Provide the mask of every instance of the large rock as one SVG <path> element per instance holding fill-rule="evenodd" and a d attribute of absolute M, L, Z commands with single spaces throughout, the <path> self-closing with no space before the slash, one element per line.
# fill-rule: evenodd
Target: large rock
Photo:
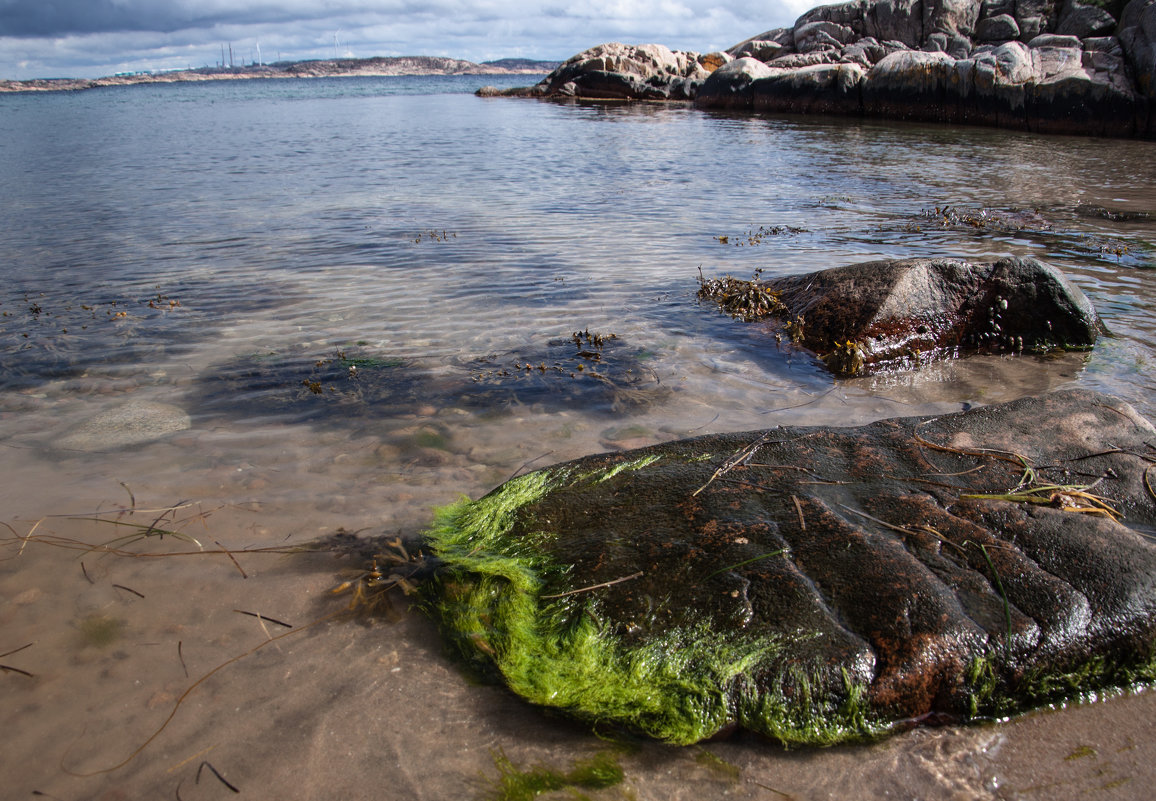
<path fill-rule="evenodd" d="M 860 87 L 866 71 L 857 63 L 832 63 L 815 65 L 796 69 L 781 69 L 751 83 L 751 103 L 754 110 L 797 113 L 855 113 L 860 103 Z"/>
<path fill-rule="evenodd" d="M 686 99 L 692 95 L 695 86 L 709 75 L 717 62 L 712 58 L 691 52 L 675 51 L 658 44 L 636 45 L 608 43 L 583 51 L 564 62 L 536 87 L 536 93 L 548 96 L 574 96 L 598 99 Z"/>
<path fill-rule="evenodd" d="M 1073 3 L 1065 9 L 1054 32 L 1061 35 L 1071 35 L 1082 39 L 1090 37 L 1105 35 L 1112 33 L 1116 27 L 1116 20 L 1105 10 L 1096 6 Z"/>
<path fill-rule="evenodd" d="M 941 417 L 886 420 L 855 429 L 794 427 L 705 437 L 577 460 L 513 479 L 486 496 L 442 510 L 428 540 L 443 566 L 425 596 L 448 638 L 465 658 L 530 701 L 601 725 L 619 724 L 674 743 L 692 743 L 739 725 L 788 743 L 823 744 L 872 736 L 930 718 L 961 721 L 1002 715 L 1089 691 L 1156 678 L 1156 499 L 1151 489 L 1156 429 L 1122 401 L 1089 392 L 1063 392 Z"/>
<path fill-rule="evenodd" d="M 816 353 L 837 375 L 852 376 L 891 367 L 914 366 L 935 358 L 949 358 L 973 352 L 1010 353 L 1092 348 L 1102 327 L 1090 302 L 1057 268 L 1029 257 L 1010 257 L 985 264 L 952 259 L 912 259 L 869 262 L 766 281 L 762 285 L 777 295 L 779 318 L 788 320 L 791 337 Z"/>
<path fill-rule="evenodd" d="M 752 86 L 756 81 L 776 75 L 775 71 L 757 59 L 749 57 L 740 57 L 720 67 L 707 77 L 697 92 L 697 97 L 700 102 L 713 108 L 753 108 L 753 99 Z"/>

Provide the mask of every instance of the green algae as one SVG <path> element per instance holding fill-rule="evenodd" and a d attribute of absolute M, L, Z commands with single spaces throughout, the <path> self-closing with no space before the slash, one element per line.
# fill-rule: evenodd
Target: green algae
<path fill-rule="evenodd" d="M 79 638 L 82 645 L 98 648 L 105 648 L 115 643 L 121 636 L 125 627 L 125 621 L 121 619 L 99 614 L 90 614 L 76 622 L 76 627 Z"/>
<path fill-rule="evenodd" d="M 524 770 L 516 767 L 503 751 L 494 754 L 494 762 L 499 774 L 483 797 L 487 801 L 531 801 L 540 794 L 569 789 L 573 797 L 586 798 L 578 789 L 599 790 L 615 786 L 624 780 L 624 773 L 615 756 L 608 752 L 600 752 L 589 758 L 576 760 L 566 772 L 538 764 Z"/>
<path fill-rule="evenodd" d="M 999 668 L 994 654 L 973 659 L 967 674 L 969 708 L 968 717 L 972 719 L 995 719 L 1017 715 L 1035 708 L 1075 700 L 1095 699 L 1099 693 L 1130 688 L 1150 687 L 1156 684 L 1156 652 L 1143 656 L 1120 656 L 1114 659 L 1104 655 L 1081 658 L 1069 666 L 1054 665 L 1030 669 L 1018 675 L 1013 671 Z"/>
<path fill-rule="evenodd" d="M 811 686 L 820 686 L 817 669 L 811 672 L 797 665 L 776 669 L 793 641 L 786 637 L 754 634 L 721 637 L 710 621 L 678 626 L 628 644 L 601 610 L 597 599 L 579 588 L 547 596 L 542 592 L 547 583 L 565 581 L 569 567 L 557 563 L 543 546 L 560 533 L 546 530 L 513 533 L 521 511 L 559 488 L 599 484 L 656 462 L 653 454 L 585 474 L 550 468 L 518 477 L 477 501 L 463 500 L 438 511 L 427 541 L 445 568 L 424 590 L 426 607 L 439 621 L 450 643 L 474 670 L 504 682 L 512 691 L 534 704 L 555 708 L 589 723 L 619 725 L 669 743 L 691 745 L 736 724 L 791 744 L 823 745 L 873 737 L 885 728 L 869 715 L 865 689 L 843 674 L 843 693 L 811 692 Z M 750 677 L 780 670 L 788 681 L 772 682 L 773 690 L 756 690 Z"/>
<path fill-rule="evenodd" d="M 701 749 L 695 756 L 695 762 L 713 775 L 729 784 L 737 784 L 741 778 L 741 769 L 706 749 Z"/>

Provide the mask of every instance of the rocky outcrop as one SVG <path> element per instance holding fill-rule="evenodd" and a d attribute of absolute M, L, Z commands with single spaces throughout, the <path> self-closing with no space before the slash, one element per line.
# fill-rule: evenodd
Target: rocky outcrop
<path fill-rule="evenodd" d="M 758 282 L 755 290 L 775 299 L 760 308 L 786 322 L 789 337 L 817 354 L 837 376 L 854 376 L 888 368 L 915 366 L 930 360 L 974 353 L 1043 353 L 1060 349 L 1088 349 L 1094 345 L 1103 328 L 1089 300 L 1054 267 L 1029 257 L 1008 257 L 991 263 L 972 263 L 955 259 L 912 259 L 869 262 Z M 721 293 L 712 291 L 715 284 L 705 280 L 699 297 L 717 300 L 727 311 L 750 320 L 766 316 L 727 306 L 727 299 L 735 294 L 732 280 Z"/>
<path fill-rule="evenodd" d="M 552 72 L 538 85 L 529 89 L 517 89 L 484 94 L 524 94 L 553 97 L 575 97 L 610 100 L 642 99 L 647 100 L 688 100 L 709 73 L 731 57 L 721 54 L 702 54 L 673 50 L 658 44 L 634 45 L 608 43 L 589 49 L 570 58 Z"/>
<path fill-rule="evenodd" d="M 809 10 L 792 27 L 766 31 L 731 48 L 724 54 L 664 53 L 662 59 L 623 58 L 622 68 L 599 53 L 604 47 L 615 53 L 632 49 L 624 45 L 605 45 L 574 57 L 535 88 L 520 93 L 541 96 L 638 98 L 651 100 L 692 99 L 700 107 L 798 113 L 835 113 L 912 120 L 987 125 L 1041 132 L 1156 138 L 1156 0 L 997 0 L 852 0 Z M 648 45 L 635 49 L 648 53 L 660 47 Z"/>
<path fill-rule="evenodd" d="M 473 665 L 499 678 L 528 700 L 604 726 L 617 723 L 671 742 L 690 743 L 741 726 L 789 743 L 823 744 L 878 735 L 926 720 L 991 718 L 1072 695 L 1156 678 L 1156 501 L 1151 490 L 1156 429 L 1122 401 L 1094 393 L 1069 391 L 933 418 L 898 418 L 856 428 L 796 427 L 709 436 L 577 460 L 513 479 L 481 499 L 442 510 L 428 542 L 441 561 L 440 577 L 423 589 L 448 638 Z"/>

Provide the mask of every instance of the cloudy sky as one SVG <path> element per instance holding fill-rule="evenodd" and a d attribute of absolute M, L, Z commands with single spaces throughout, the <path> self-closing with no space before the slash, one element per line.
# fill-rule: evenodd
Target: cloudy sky
<path fill-rule="evenodd" d="M 634 43 L 658 42 L 674 48 L 706 52 L 725 48 L 762 31 L 792 24 L 797 16 L 820 0 L 447 0 L 0 0 L 0 78 L 95 77 L 128 70 L 196 67 L 216 64 L 232 44 L 235 62 L 272 61 L 344 56 L 439 55 L 478 61 L 509 57 L 561 60 L 595 44 L 610 41 Z"/>

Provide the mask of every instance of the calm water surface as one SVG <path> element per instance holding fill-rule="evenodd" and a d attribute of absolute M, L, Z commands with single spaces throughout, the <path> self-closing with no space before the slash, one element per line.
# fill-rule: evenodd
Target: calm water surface
<path fill-rule="evenodd" d="M 792 424 L 859 424 L 887 416 L 940 413 L 1068 386 L 1109 391 L 1156 417 L 1156 144 L 844 121 L 709 114 L 681 107 L 563 105 L 472 97 L 473 79 L 353 79 L 144 86 L 50 95 L 0 96 L 0 422 L 2 519 L 15 532 L 100 543 L 160 526 L 233 550 L 308 542 L 341 528 L 377 534 L 418 532 L 435 506 L 484 493 L 521 468 L 684 436 Z M 446 658 L 429 623 L 404 609 L 372 625 L 330 621 L 262 648 L 183 693 L 201 676 L 274 636 L 343 607 L 330 592 L 352 564 L 326 556 L 219 555 L 133 559 L 69 550 L 60 541 L 0 549 L 0 664 L 0 705 L 6 722 L 5 797 L 217 797 L 228 790 L 200 764 L 206 761 L 242 791 L 288 798 L 481 798 L 496 775 L 495 756 L 562 769 L 611 746 L 580 728 L 527 707 L 498 688 L 473 686 Z M 1093 300 L 1111 333 L 1090 353 L 1049 358 L 988 356 L 837 383 L 809 357 L 694 302 L 698 275 L 789 274 L 879 258 L 935 255 L 992 258 L 1011 253 L 1036 255 L 1060 266 Z M 1156 777 L 1151 692 L 981 726 L 916 730 L 873 746 L 792 752 L 748 738 L 682 750 L 647 744 L 618 753 L 626 781 L 596 798 L 1020 798 L 1138 798 Z M 599 364 L 574 357 L 574 332 L 607 338 Z M 153 538 L 125 546 L 154 552 L 197 551 L 192 541 Z M 976 226 L 936 212 L 947 205 Z M 180 700 L 169 727 L 148 741 Z"/>

